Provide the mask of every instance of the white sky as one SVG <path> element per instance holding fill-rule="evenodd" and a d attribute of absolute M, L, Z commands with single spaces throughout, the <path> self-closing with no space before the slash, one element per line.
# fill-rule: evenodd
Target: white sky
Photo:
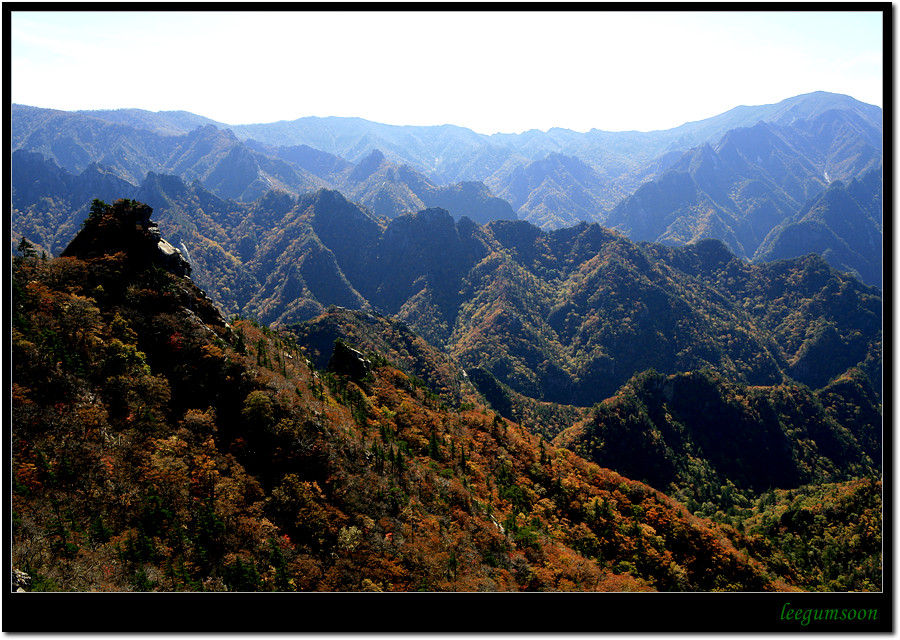
<path fill-rule="evenodd" d="M 135 107 L 150 110 L 185 110 L 233 125 L 290 120 L 306 116 L 353 116 L 390 124 L 428 125 L 455 124 L 486 134 L 561 127 L 583 132 L 593 128 L 609 131 L 665 129 L 716 115 L 736 106 L 767 104 L 817 90 L 848 94 L 862 102 L 883 106 L 882 12 L 781 11 L 775 12 L 435 11 L 367 12 L 353 10 L 326 12 L 137 12 L 11 12 L 11 98 L 14 103 L 67 110 Z"/>

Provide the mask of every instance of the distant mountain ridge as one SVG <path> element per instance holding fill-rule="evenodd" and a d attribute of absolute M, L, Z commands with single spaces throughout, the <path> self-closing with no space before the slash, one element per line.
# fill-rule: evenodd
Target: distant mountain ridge
<path fill-rule="evenodd" d="M 230 129 L 220 129 L 201 118 L 180 112 L 166 112 L 167 117 L 137 110 L 87 112 L 91 115 L 30 108 L 15 105 L 13 150 L 34 150 L 72 173 L 81 173 L 90 163 L 100 163 L 107 170 L 135 186 L 140 185 L 148 173 L 176 175 L 186 182 L 197 180 L 219 197 L 249 203 L 273 189 L 299 195 L 326 187 L 339 188 L 389 217 L 431 206 L 441 206 L 486 222 L 491 219 L 514 219 L 515 215 L 506 202 L 492 196 L 488 189 L 476 181 L 438 185 L 409 167 L 392 164 L 377 149 L 361 160 L 359 169 L 351 170 L 353 164 L 335 156 L 303 146 L 274 148 L 252 141 L 245 143 L 237 139 Z M 178 123 L 199 124 L 186 132 L 177 131 Z M 364 176 L 366 162 L 371 165 L 371 171 Z M 372 175 L 379 166 L 382 172 L 377 176 Z"/>
<path fill-rule="evenodd" d="M 665 173 L 677 169 L 707 144 L 717 152 L 734 144 L 738 130 L 770 135 L 751 143 L 758 151 L 743 156 L 750 174 L 738 172 L 743 181 L 773 176 L 756 162 L 775 153 L 790 164 L 807 164 L 805 181 L 815 178 L 802 199 L 775 204 L 776 223 L 753 231 L 749 245 L 757 245 L 771 228 L 822 192 L 830 181 L 855 178 L 878 164 L 882 153 L 882 110 L 844 95 L 815 92 L 768 105 L 737 107 L 723 114 L 663 131 L 641 132 L 607 132 L 594 129 L 584 134 L 564 129 L 487 136 L 452 124 L 436 127 L 386 125 L 355 118 L 308 118 L 264 124 L 228 125 L 186 112 L 171 111 L 154 113 L 135 109 L 64 112 L 13 105 L 13 147 L 38 151 L 74 174 L 83 170 L 91 161 L 98 162 L 136 186 L 149 172 L 174 174 L 189 182 L 197 178 L 217 195 L 248 202 L 274 187 L 296 195 L 323 187 L 337 189 L 366 204 L 376 203 L 390 214 L 446 203 L 426 201 L 402 178 L 378 195 L 375 188 L 345 182 L 344 168 L 378 154 L 389 163 L 430 183 L 431 190 L 455 184 L 484 183 L 493 195 L 508 200 L 518 218 L 549 230 L 585 221 L 605 224 L 612 214 L 614 225 L 627 231 L 632 226 L 621 218 L 628 199 L 643 185 L 662 180 Z M 724 228 L 687 221 L 699 233 L 725 239 L 736 253 L 752 258 L 754 247 L 745 247 L 747 240 L 726 239 L 727 234 L 747 235 L 731 226 L 747 212 L 734 212 L 735 203 L 725 203 L 715 215 Z M 788 184 L 763 182 L 748 197 L 780 200 Z M 733 176 L 710 177 L 726 188 L 738 188 Z M 686 241 L 684 233 L 665 234 L 663 230 L 653 235 L 680 242 Z M 703 211 L 689 211 L 677 216 L 702 217 Z M 484 215 L 508 216 L 497 207 Z M 773 194 L 760 194 L 760 188 L 777 191 Z"/>
<path fill-rule="evenodd" d="M 706 237 L 722 238 L 738 255 L 751 259 L 769 233 L 821 195 L 832 181 L 854 179 L 882 165 L 883 110 L 841 95 L 817 91 L 769 105 L 738 107 L 714 117 L 658 132 L 578 132 L 562 129 L 486 136 L 452 125 L 436 127 L 383 125 L 356 118 L 303 118 L 275 123 L 231 126 L 185 112 L 150 112 L 134 109 L 64 112 L 13 105 L 12 147 L 37 151 L 71 173 L 81 173 L 92 161 L 136 186 L 150 173 L 177 175 L 187 182 L 198 180 L 217 196 L 249 203 L 274 188 L 296 196 L 323 188 L 336 189 L 387 217 L 435 206 L 446 208 L 457 218 L 466 215 L 476 221 L 519 218 L 549 230 L 589 221 L 620 229 L 630 237 L 679 244 Z M 359 171 L 375 158 L 379 159 L 364 179 Z"/>
<path fill-rule="evenodd" d="M 468 367 L 480 367 L 525 396 L 558 403 L 588 406 L 614 392 L 633 372 L 653 367 L 665 373 L 710 366 L 748 384 L 773 384 L 786 375 L 818 387 L 851 366 L 863 366 L 879 386 L 880 296 L 851 278 L 832 272 L 821 258 L 813 256 L 752 266 L 738 259 L 718 240 L 700 240 L 682 249 L 639 244 L 593 223 L 546 232 L 525 221 L 497 220 L 481 226 L 465 216 L 457 219 L 441 207 L 382 219 L 332 189 L 295 197 L 274 191 L 249 204 L 219 198 L 197 183 L 186 185 L 178 177 L 153 175 L 127 196 L 157 203 L 160 228 L 190 255 L 194 276 L 228 312 L 244 314 L 266 323 L 286 324 L 311 319 L 332 305 L 393 314 L 437 347 L 446 349 Z M 14 183 L 14 207 L 34 212 L 21 220 L 35 224 L 48 218 L 75 229 L 85 214 L 64 216 L 65 202 L 42 213 L 43 201 L 25 206 Z M 785 293 L 785 278 L 819 283 L 802 295 Z M 13 231 L 33 238 L 42 228 L 22 228 L 17 218 Z M 815 324 L 825 308 L 830 309 L 827 323 Z M 760 306 L 751 313 L 749 299 Z M 373 157 L 373 170 L 383 162 Z M 797 308 L 785 307 L 790 298 Z M 820 359 L 830 350 L 827 364 Z"/>
<path fill-rule="evenodd" d="M 144 131 L 188 133 L 198 126 L 214 125 L 218 128 L 231 130 L 237 138 L 275 146 L 308 146 L 356 162 L 378 148 L 390 161 L 408 164 L 442 184 L 463 180 L 484 180 L 510 159 L 538 160 L 553 152 L 573 156 L 613 177 L 620 176 L 637 165 L 651 163 L 656 158 L 672 151 L 685 151 L 705 142 L 713 142 L 732 129 L 753 126 L 760 122 L 788 125 L 815 118 L 828 111 L 836 110 L 854 113 L 867 126 L 881 128 L 882 109 L 839 94 L 816 92 L 795 97 L 770 105 L 737 107 L 723 114 L 663 131 L 643 132 L 607 132 L 594 129 L 586 133 L 554 128 L 544 132 L 533 130 L 518 134 L 479 134 L 459 126 L 403 126 L 379 124 L 358 118 L 312 117 L 266 124 L 229 125 L 185 112 L 150 112 L 134 109 L 83 111 L 69 114 L 126 126 Z M 29 112 L 67 113 L 13 104 L 14 126 Z M 13 136 L 13 149 L 23 146 L 20 131 Z M 482 157 L 486 163 L 471 165 L 472 157 Z"/>
<path fill-rule="evenodd" d="M 711 237 L 723 240 L 739 256 L 748 259 L 764 259 L 761 247 L 775 230 L 813 206 L 834 181 L 862 179 L 874 173 L 880 174 L 883 161 L 880 128 L 852 112 L 829 110 L 791 126 L 761 122 L 752 127 L 729 130 L 715 145 L 704 144 L 686 153 L 659 177 L 644 184 L 614 207 L 602 221 L 607 226 L 621 231 L 633 239 L 680 245 Z M 881 226 L 867 225 L 870 232 L 863 246 L 856 244 L 852 234 L 842 233 L 840 243 L 851 242 L 850 253 L 881 251 Z M 824 239 L 808 242 L 800 253 L 779 253 L 778 257 L 790 257 L 813 251 L 825 255 L 831 246 Z M 880 285 L 881 278 L 871 264 L 858 272 L 868 283 Z M 835 214 L 856 219 L 860 216 L 852 207 Z M 845 270 L 849 265 L 846 257 L 831 263 Z M 859 266 L 860 260 L 849 260 Z"/>
<path fill-rule="evenodd" d="M 818 253 L 837 269 L 855 274 L 861 281 L 883 287 L 883 171 L 878 167 L 848 182 L 834 181 L 819 198 L 809 201 L 797 215 L 783 221 L 768 234 L 753 256 L 755 263 L 787 258 L 805 253 Z"/>
<path fill-rule="evenodd" d="M 149 112 L 136 109 L 81 111 L 77 113 L 150 130 L 176 130 L 186 133 L 200 124 L 212 124 L 222 129 L 231 129 L 238 138 L 278 146 L 294 146 L 304 144 L 356 162 L 376 149 L 384 150 L 388 158 L 411 165 L 427 174 L 434 173 L 440 183 L 442 174 L 433 161 L 440 157 L 442 165 L 451 166 L 454 151 L 470 156 L 474 147 L 485 146 L 508 150 L 533 161 L 553 152 L 580 157 L 590 165 L 598 156 L 598 147 L 605 147 L 608 153 L 636 152 L 641 155 L 657 156 L 671 150 L 686 150 L 708 141 L 714 141 L 731 129 L 755 126 L 759 121 L 788 125 L 800 120 L 808 120 L 834 109 L 857 112 L 868 125 L 881 126 L 882 110 L 844 95 L 819 91 L 793 97 L 774 104 L 736 107 L 722 114 L 665 130 L 645 132 L 610 132 L 594 129 L 584 133 L 554 127 L 545 132 L 532 130 L 517 134 L 480 134 L 460 126 L 450 125 L 432 126 L 386 125 L 358 118 L 310 117 L 264 124 L 226 124 L 184 112 Z M 443 178 L 456 181 L 479 176 L 448 175 Z"/>

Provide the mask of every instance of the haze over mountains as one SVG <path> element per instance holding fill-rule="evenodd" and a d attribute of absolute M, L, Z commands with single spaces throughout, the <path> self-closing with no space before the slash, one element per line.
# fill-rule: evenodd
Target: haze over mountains
<path fill-rule="evenodd" d="M 882 171 L 882 110 L 841 95 L 818 92 L 763 106 L 736 108 L 721 115 L 665 131 L 580 133 L 561 129 L 486 136 L 455 126 L 428 127 L 383 125 L 353 118 L 310 118 L 266 124 L 230 126 L 188 112 L 148 112 L 135 109 L 70 113 L 13 105 L 12 149 L 34 150 L 75 176 L 94 164 L 137 187 L 152 173 L 177 176 L 187 183 L 197 181 L 218 197 L 250 203 L 274 188 L 296 196 L 323 188 L 334 189 L 378 215 L 389 217 L 437 206 L 482 223 L 495 219 L 525 219 L 548 231 L 587 221 L 618 229 L 633 239 L 682 244 L 705 237 L 721 238 L 739 258 L 762 259 L 774 244 L 780 257 L 814 251 L 830 256 L 840 269 L 851 270 L 871 284 L 881 285 L 863 258 L 874 251 L 818 217 L 818 241 L 799 244 L 790 230 L 779 240 L 788 220 L 807 209 L 831 184 Z M 858 209 L 877 211 L 880 194 L 856 192 L 865 202 L 850 205 L 851 226 L 864 225 L 869 239 L 881 234 L 881 219 L 859 213 Z"/>

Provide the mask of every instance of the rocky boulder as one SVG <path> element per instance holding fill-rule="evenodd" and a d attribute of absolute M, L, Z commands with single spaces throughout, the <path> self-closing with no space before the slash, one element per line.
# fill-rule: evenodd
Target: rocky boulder
<path fill-rule="evenodd" d="M 334 350 L 328 365 L 328 371 L 341 375 L 345 375 L 354 380 L 361 380 L 372 371 L 372 363 L 360 352 L 350 347 L 341 341 L 335 341 Z"/>

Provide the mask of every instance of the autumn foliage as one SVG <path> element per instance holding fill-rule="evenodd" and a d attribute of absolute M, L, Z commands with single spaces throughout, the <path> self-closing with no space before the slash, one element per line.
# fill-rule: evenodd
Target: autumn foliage
<path fill-rule="evenodd" d="M 85 258 L 76 254 L 60 259 L 26 255 L 13 258 L 12 384 L 13 564 L 33 577 L 32 590 L 121 591 L 517 591 L 770 590 L 808 588 L 812 578 L 798 562 L 787 567 L 784 554 L 730 528 L 692 515 L 675 499 L 561 448 L 487 408 L 463 383 L 432 385 L 411 373 L 409 363 L 427 352 L 410 337 L 398 362 L 356 344 L 367 364 L 363 375 L 347 375 L 339 367 L 317 366 L 295 335 L 236 317 L 226 322 L 194 283 L 150 263 L 99 252 Z M 127 204 L 116 203 L 101 212 L 115 234 L 115 218 Z M 434 364 L 431 381 L 447 380 L 445 365 Z M 765 521 L 760 535 L 773 535 L 772 522 Z"/>

